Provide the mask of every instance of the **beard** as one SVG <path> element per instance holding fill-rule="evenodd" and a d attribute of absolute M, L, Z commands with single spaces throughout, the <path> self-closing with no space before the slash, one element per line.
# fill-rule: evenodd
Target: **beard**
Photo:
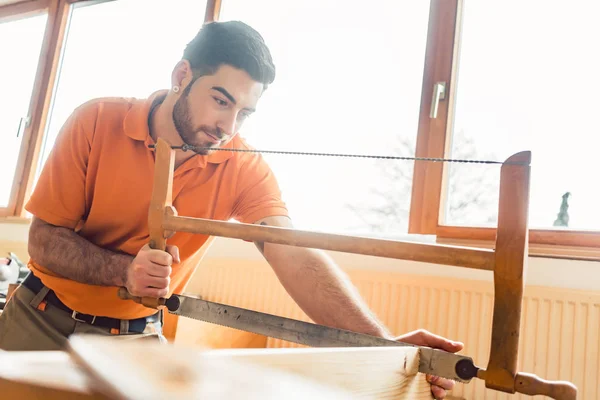
<path fill-rule="evenodd" d="M 222 140 L 224 136 L 220 128 L 211 128 L 205 124 L 198 127 L 194 127 L 191 120 L 191 114 L 188 99 L 190 84 L 174 105 L 173 114 L 173 122 L 178 133 L 184 143 L 196 147 L 192 149 L 196 153 L 202 155 L 208 155 L 214 153 L 208 148 L 219 148 L 219 143 L 216 144 L 208 140 L 200 139 L 205 133 Z"/>

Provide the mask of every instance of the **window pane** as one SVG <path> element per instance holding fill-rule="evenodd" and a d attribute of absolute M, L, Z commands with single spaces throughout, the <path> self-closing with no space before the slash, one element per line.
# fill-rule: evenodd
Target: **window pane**
<path fill-rule="evenodd" d="M 600 229 L 600 214 L 597 209 L 600 198 L 593 177 L 599 145 L 600 129 L 595 120 L 600 106 L 595 80 L 600 64 L 597 52 L 600 29 L 597 18 L 600 13 L 600 3 L 596 0 L 575 0 L 568 3 L 556 0 L 509 1 L 499 2 L 466 1 L 461 47 L 452 151 L 452 157 L 460 157 L 504 160 L 512 154 L 524 150 L 532 150 L 532 164 L 530 210 L 530 228 L 553 228 L 556 220 L 563 226 L 567 218 L 558 218 L 564 193 L 568 193 L 568 229 Z M 493 226 L 497 223 L 497 211 L 500 167 L 481 167 L 468 165 L 450 167 L 446 224 Z"/>
<path fill-rule="evenodd" d="M 145 98 L 157 90 L 170 88 L 172 70 L 181 58 L 184 48 L 200 29 L 204 19 L 206 1 L 189 0 L 166 1 L 162 0 L 121 0 L 93 5 L 74 6 L 60 70 L 60 74 L 47 132 L 41 154 L 41 164 L 46 161 L 60 128 L 75 108 L 85 102 L 98 97 L 132 97 Z"/>
<path fill-rule="evenodd" d="M 257 113 L 245 123 L 241 133 L 256 149 L 315 152 L 414 156 L 420 101 L 429 8 L 429 2 L 321 0 L 317 1 L 239 0 L 225 0 L 219 20 L 242 20 L 259 31 L 270 48 L 277 70 L 277 77 L 260 100 Z M 407 233 L 412 181 L 412 162 L 373 159 L 265 154 L 266 158 L 276 174 L 296 227 L 304 229 L 386 235 Z"/>
<path fill-rule="evenodd" d="M 29 115 L 29 107 L 39 59 L 48 14 L 44 14 L 0 24 L 0 53 L 2 57 L 0 64 L 0 133 L 0 158 L 2 165 L 0 176 L 0 207 L 7 207 L 9 202 L 23 135 Z"/>

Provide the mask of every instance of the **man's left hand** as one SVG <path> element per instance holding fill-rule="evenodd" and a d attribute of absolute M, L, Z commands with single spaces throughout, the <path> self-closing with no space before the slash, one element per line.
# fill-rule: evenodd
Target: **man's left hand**
<path fill-rule="evenodd" d="M 464 343 L 452 341 L 424 330 L 420 329 L 395 338 L 396 341 L 398 341 L 420 346 L 424 346 L 439 349 L 453 353 L 455 353 L 463 349 Z M 447 390 L 451 390 L 454 386 L 454 381 L 435 376 L 427 375 L 427 380 L 431 385 L 431 392 L 436 400 L 445 399 Z"/>

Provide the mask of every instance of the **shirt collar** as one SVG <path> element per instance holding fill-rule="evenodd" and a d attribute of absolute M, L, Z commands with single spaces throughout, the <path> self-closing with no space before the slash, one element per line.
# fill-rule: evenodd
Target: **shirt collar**
<path fill-rule="evenodd" d="M 150 135 L 148 118 L 151 110 L 163 101 L 168 92 L 167 90 L 160 90 L 151 94 L 148 98 L 139 100 L 133 100 L 132 105 L 127 113 L 123 122 L 124 133 L 129 137 L 135 140 L 144 142 L 147 144 L 155 144 Z M 197 155 L 188 160 L 194 166 L 205 167 L 207 163 L 212 163 L 217 164 L 222 163 L 233 157 L 236 152 L 230 151 L 214 151 L 210 156 L 202 155 Z M 237 134 L 233 139 L 221 148 L 228 148 L 232 149 L 240 147 L 240 140 Z"/>

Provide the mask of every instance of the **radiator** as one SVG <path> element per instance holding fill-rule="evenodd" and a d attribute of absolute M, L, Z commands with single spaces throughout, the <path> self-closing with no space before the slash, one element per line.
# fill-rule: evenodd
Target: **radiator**
<path fill-rule="evenodd" d="M 493 285 L 489 282 L 410 275 L 386 271 L 347 270 L 348 274 L 365 300 L 381 321 L 397 335 L 419 328 L 424 328 L 440 335 L 466 343 L 463 354 L 471 356 L 477 365 L 485 367 L 489 357 L 493 300 Z M 526 287 L 522 309 L 521 332 L 519 355 L 519 370 L 552 380 L 569 380 L 579 387 L 579 400 L 600 400 L 600 293 L 540 287 Z M 205 260 L 187 291 L 210 300 L 307 321 L 307 317 L 286 293 L 269 267 L 261 262 L 234 263 L 230 260 Z M 532 399 L 528 396 L 512 395 L 486 389 L 482 381 L 475 379 L 468 385 L 457 384 L 451 395 L 466 399 Z M 268 337 L 266 347 L 292 347 L 297 345 Z M 202 334 L 195 328 L 186 330 L 196 335 Z M 195 323 L 188 321 L 179 321 L 182 325 Z"/>

